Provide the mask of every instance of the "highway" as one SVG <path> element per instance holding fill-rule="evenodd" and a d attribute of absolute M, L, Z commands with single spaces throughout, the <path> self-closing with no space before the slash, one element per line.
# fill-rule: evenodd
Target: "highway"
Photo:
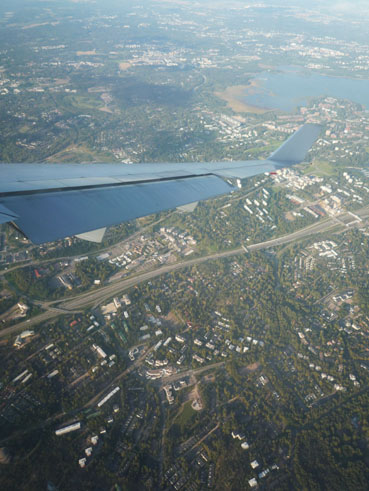
<path fill-rule="evenodd" d="M 63 301 L 44 302 L 43 306 L 48 310 L 34 317 L 10 327 L 4 329 L 0 331 L 0 338 L 8 336 L 22 330 L 27 329 L 34 325 L 50 320 L 60 315 L 84 310 L 85 308 L 98 305 L 114 296 L 119 294 L 128 289 L 143 282 L 148 281 L 158 276 L 184 268 L 194 266 L 210 260 L 215 260 L 227 257 L 243 254 L 247 251 L 255 251 L 275 247 L 299 240 L 312 235 L 335 230 L 340 232 L 358 224 L 353 223 L 351 215 L 350 220 L 351 224 L 348 227 L 345 223 L 350 215 L 346 213 L 339 215 L 340 223 L 334 218 L 327 218 L 289 234 L 273 239 L 259 243 L 226 251 L 216 253 L 168 265 L 162 266 L 154 270 L 139 274 L 128 278 L 120 279 L 113 283 L 109 284 L 91 292 L 86 292 Z M 369 217 L 369 205 L 355 212 L 360 219 L 365 219 Z"/>

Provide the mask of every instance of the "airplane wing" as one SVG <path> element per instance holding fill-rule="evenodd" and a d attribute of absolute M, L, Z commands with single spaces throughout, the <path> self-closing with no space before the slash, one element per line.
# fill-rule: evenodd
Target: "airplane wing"
<path fill-rule="evenodd" d="M 296 132 L 276 151 L 267 160 L 231 162 L 159 164 L 0 164 L 0 223 L 10 222 L 34 243 L 39 244 L 75 235 L 88 240 L 101 241 L 105 228 L 126 221 L 201 200 L 212 198 L 230 192 L 236 189 L 224 179 L 235 178 L 242 179 L 266 172 L 272 172 L 284 167 L 303 161 L 309 149 L 318 137 L 321 129 L 320 125 L 310 123 L 304 125 Z"/>

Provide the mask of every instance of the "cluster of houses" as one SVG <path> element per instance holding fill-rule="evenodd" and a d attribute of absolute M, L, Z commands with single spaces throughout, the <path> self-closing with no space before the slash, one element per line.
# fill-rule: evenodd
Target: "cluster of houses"
<path fill-rule="evenodd" d="M 244 450 L 248 450 L 250 447 L 248 443 L 245 439 L 245 435 L 238 431 L 232 431 L 231 434 L 232 438 L 241 441 L 241 448 Z M 259 480 L 263 479 L 269 474 L 271 470 L 277 470 L 279 469 L 278 465 L 274 464 L 269 468 L 268 467 L 258 473 Z M 250 462 L 251 469 L 254 471 L 260 467 L 259 462 L 255 459 Z M 253 477 L 248 482 L 250 487 L 252 488 L 256 487 L 258 483 L 257 478 Z"/>

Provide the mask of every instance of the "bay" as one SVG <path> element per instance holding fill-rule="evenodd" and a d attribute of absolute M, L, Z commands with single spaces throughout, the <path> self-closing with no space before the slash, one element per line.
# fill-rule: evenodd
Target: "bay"
<path fill-rule="evenodd" d="M 340 99 L 347 99 L 360 104 L 369 110 L 369 80 L 329 76 L 320 74 L 297 67 L 278 67 L 276 71 L 265 71 L 258 74 L 246 90 L 243 100 L 247 105 L 265 109 L 276 109 L 289 112 L 298 106 L 306 106 L 310 98 L 328 96 Z"/>

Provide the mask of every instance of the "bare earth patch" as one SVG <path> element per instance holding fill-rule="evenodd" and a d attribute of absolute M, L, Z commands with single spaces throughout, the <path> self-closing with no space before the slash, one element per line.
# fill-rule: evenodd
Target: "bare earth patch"
<path fill-rule="evenodd" d="M 87 161 L 97 161 L 95 162 L 102 161 L 98 154 L 96 154 L 91 150 L 84 146 L 83 145 L 79 146 L 72 144 L 67 147 L 59 152 L 47 158 L 46 161 L 51 162 L 65 161 L 63 162 L 69 161 L 77 156 L 81 157 Z"/>
<path fill-rule="evenodd" d="M 291 212 L 287 212 L 285 215 L 285 218 L 289 221 L 294 221 L 295 219 L 295 218 L 292 214 Z"/>
<path fill-rule="evenodd" d="M 77 51 L 77 56 L 89 56 L 96 55 L 96 49 L 88 51 Z"/>
<path fill-rule="evenodd" d="M 107 88 L 102 86 L 97 86 L 99 87 L 92 87 L 88 88 L 88 92 L 91 93 L 98 93 L 102 92 L 102 93 L 107 91 Z"/>
<path fill-rule="evenodd" d="M 198 388 L 198 384 L 196 384 L 194 388 L 189 394 L 188 399 L 192 401 L 191 406 L 193 410 L 198 411 L 202 410 L 203 408 L 203 402 L 200 395 Z"/>
<path fill-rule="evenodd" d="M 261 367 L 260 363 L 256 362 L 240 369 L 239 371 L 241 375 L 246 375 L 251 372 L 255 372 L 257 370 Z"/>
<path fill-rule="evenodd" d="M 125 70 L 129 69 L 132 65 L 128 62 L 123 62 L 119 63 L 119 69 L 121 70 Z"/>
<path fill-rule="evenodd" d="M 55 85 L 63 85 L 69 83 L 70 80 L 68 76 L 67 78 L 59 78 L 54 80 Z"/>
<path fill-rule="evenodd" d="M 185 324 L 184 320 L 180 318 L 179 314 L 174 311 L 170 311 L 166 316 L 163 316 L 164 319 L 169 322 L 173 324 L 173 326 L 181 327 L 184 323 Z"/>
<path fill-rule="evenodd" d="M 50 22 L 45 22 L 43 23 L 36 23 L 27 25 L 22 27 L 22 30 L 32 29 L 33 28 L 42 26 L 50 24 L 48 23 Z"/>
<path fill-rule="evenodd" d="M 113 111 L 111 109 L 105 106 L 106 107 L 103 107 L 99 108 L 99 112 L 100 111 L 108 113 L 111 113 L 112 115 Z"/>

